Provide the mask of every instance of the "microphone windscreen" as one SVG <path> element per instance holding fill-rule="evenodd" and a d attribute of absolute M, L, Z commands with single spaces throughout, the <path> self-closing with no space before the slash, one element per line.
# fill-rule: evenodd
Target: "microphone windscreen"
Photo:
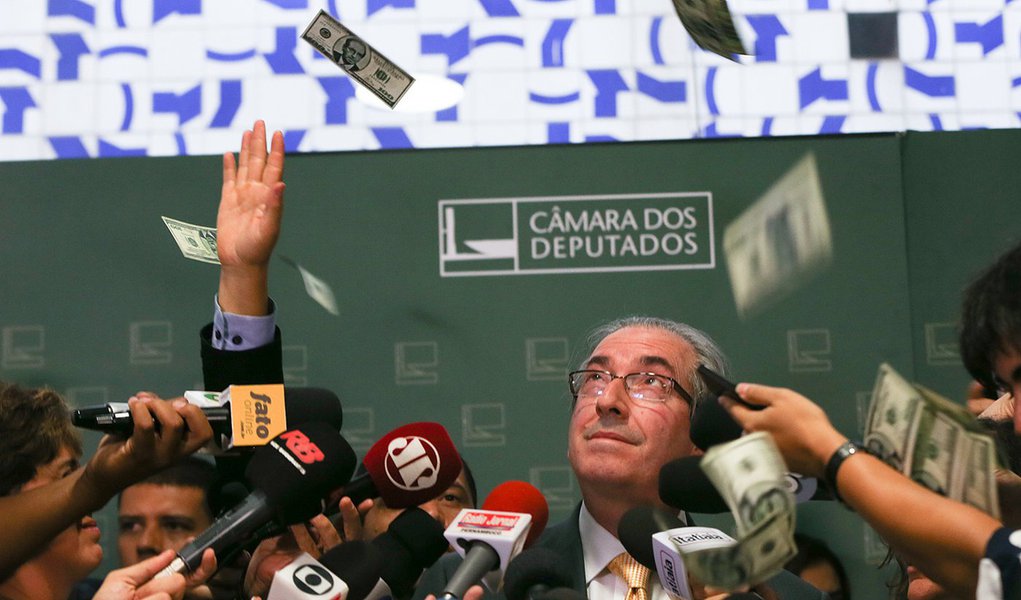
<path fill-rule="evenodd" d="M 428 568 L 447 551 L 449 544 L 444 536 L 445 526 L 419 507 L 413 507 L 403 511 L 389 525 L 386 533 L 408 550 L 416 565 L 421 568 Z"/>
<path fill-rule="evenodd" d="M 410 595 L 423 570 L 435 563 L 448 549 L 448 543 L 443 534 L 444 526 L 420 508 L 414 507 L 405 510 L 392 521 L 386 532 L 376 537 L 372 542 L 385 558 L 381 577 L 387 584 L 396 598 Z"/>
<path fill-rule="evenodd" d="M 524 481 L 508 481 L 499 485 L 491 491 L 483 505 L 481 510 L 527 513 L 531 515 L 532 522 L 523 547 L 528 548 L 540 536 L 548 521 L 549 511 L 546 499 L 536 487 Z"/>
<path fill-rule="evenodd" d="M 435 498 L 455 481 L 462 468 L 460 457 L 448 433 L 442 425 L 432 422 L 418 422 L 402 426 L 388 433 L 370 448 L 362 461 L 385 504 L 391 508 L 405 508 L 419 505 Z"/>
<path fill-rule="evenodd" d="M 308 422 L 317 421 L 325 422 L 338 431 L 342 430 L 343 420 L 343 413 L 341 401 L 335 393 L 324 388 L 302 387 L 284 387 L 287 428 L 292 429 Z"/>
<path fill-rule="evenodd" d="M 570 588 L 573 582 L 573 570 L 566 562 L 561 554 L 548 548 L 536 547 L 524 551 L 510 562 L 504 576 L 504 592 L 509 600 L 529 600 L 529 590 L 535 586 L 542 586 L 548 589 L 561 587 Z"/>
<path fill-rule="evenodd" d="M 662 501 L 669 506 L 690 512 L 706 514 L 717 514 L 729 512 L 729 507 L 700 466 L 701 456 L 687 456 L 666 463 L 661 469 L 659 475 L 659 494 Z"/>
<path fill-rule="evenodd" d="M 702 450 L 706 450 L 715 445 L 737 439 L 742 433 L 742 427 L 736 422 L 719 402 L 717 395 L 708 395 L 699 402 L 692 416 L 690 428 L 690 436 L 693 443 Z"/>
<path fill-rule="evenodd" d="M 586 600 L 586 596 L 580 592 L 572 588 L 564 587 L 558 587 L 550 590 L 538 596 L 537 600 Z"/>
<path fill-rule="evenodd" d="M 335 546 L 320 557 L 319 562 L 331 572 L 335 574 L 347 584 L 349 589 L 347 600 L 360 600 L 366 597 L 375 586 L 379 579 L 383 570 L 384 561 L 383 557 L 377 549 L 367 542 L 352 540 Z"/>
<path fill-rule="evenodd" d="M 255 489 L 261 490 L 283 524 L 290 524 L 308 519 L 322 510 L 322 499 L 332 490 L 341 486 L 349 480 L 357 462 L 353 449 L 336 430 L 326 423 L 309 422 L 278 435 L 266 445 L 256 449 L 245 470 L 245 477 Z"/>
<path fill-rule="evenodd" d="M 641 564 L 653 570 L 657 569 L 653 547 L 652 536 L 659 532 L 686 526 L 676 515 L 651 506 L 638 506 L 625 513 L 618 525 L 618 537 L 627 552 Z"/>

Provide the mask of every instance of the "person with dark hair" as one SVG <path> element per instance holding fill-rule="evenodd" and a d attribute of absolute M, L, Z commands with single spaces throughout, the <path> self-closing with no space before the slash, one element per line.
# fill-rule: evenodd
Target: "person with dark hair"
<path fill-rule="evenodd" d="M 691 411 L 707 391 L 696 369 L 701 362 L 719 373 L 726 372 L 726 360 L 715 342 L 705 333 L 689 325 L 656 317 L 634 316 L 611 321 L 595 329 L 590 336 L 590 350 L 579 369 L 569 374 L 568 382 L 573 401 L 568 433 L 568 459 L 581 489 L 582 501 L 567 519 L 547 529 L 534 545 L 556 551 L 570 565 L 572 580 L 569 588 L 593 600 L 615 600 L 639 598 L 666 599 L 666 592 L 656 576 L 626 553 L 616 531 L 625 512 L 642 505 L 668 509 L 659 497 L 659 469 L 669 461 L 700 453 L 689 437 Z M 414 597 L 418 599 L 441 593 L 461 562 L 460 556 L 445 556 L 427 571 Z M 823 599 L 824 594 L 785 570 L 765 583 L 782 600 L 806 598 Z M 482 594 L 488 598 L 501 597 L 499 592 L 472 588 L 472 598 Z M 699 585 L 693 590 L 698 597 L 704 597 L 705 590 Z M 640 574 L 638 579 L 629 582 L 627 574 Z"/>
<path fill-rule="evenodd" d="M 157 555 L 166 550 L 180 550 L 187 542 L 210 526 L 217 511 L 211 506 L 210 489 L 215 492 L 219 476 L 215 468 L 209 461 L 194 457 L 189 457 L 175 465 L 123 490 L 118 499 L 118 532 L 117 543 L 122 566 L 128 566 Z"/>
<path fill-rule="evenodd" d="M 960 321 L 960 352 L 964 365 L 973 377 L 986 388 L 1000 393 L 1011 392 L 1016 399 L 1021 389 L 1021 243 L 1006 252 L 976 278 L 965 290 Z M 1015 431 L 1021 434 L 1021 426 L 1015 414 Z"/>
<path fill-rule="evenodd" d="M 785 564 L 785 569 L 793 573 L 829 595 L 830 600 L 851 600 L 850 584 L 845 571 L 841 562 L 829 547 L 822 541 L 801 533 L 795 533 L 795 540 L 797 547 L 797 554 Z"/>
<path fill-rule="evenodd" d="M 0 596 L 12 600 L 23 598 L 65 600 L 76 582 L 101 564 L 103 552 L 99 544 L 100 530 L 89 514 L 103 505 L 117 490 L 196 450 L 211 438 L 212 431 L 201 410 L 179 400 L 173 404 L 148 393 L 140 393 L 128 400 L 135 430 L 127 441 L 105 436 L 95 454 L 84 468 L 78 466 L 82 451 L 80 435 L 71 423 L 67 403 L 50 389 L 29 389 L 0 381 L 0 513 L 4 514 L 0 566 Z M 204 558 L 197 581 L 209 576 L 216 563 L 211 551 Z M 185 579 L 178 576 L 175 584 L 183 594 Z M 155 433 L 154 420 L 161 422 L 161 432 Z M 114 598 L 108 590 L 101 598 Z"/>

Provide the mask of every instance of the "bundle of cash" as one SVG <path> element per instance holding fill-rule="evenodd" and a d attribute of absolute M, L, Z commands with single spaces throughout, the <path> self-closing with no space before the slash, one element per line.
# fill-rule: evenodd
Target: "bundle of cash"
<path fill-rule="evenodd" d="M 732 60 L 734 54 L 748 54 L 745 49 L 735 27 L 726 0 L 673 0 L 675 10 L 683 25 L 697 45 L 703 49 Z"/>
<path fill-rule="evenodd" d="M 996 446 L 992 437 L 964 407 L 922 386 L 908 382 L 889 365 L 885 363 L 880 366 L 867 419 L 864 442 L 869 451 L 898 471 L 937 493 L 971 505 L 999 519 L 999 503 L 994 473 L 999 463 Z"/>
<path fill-rule="evenodd" d="M 217 245 L 216 229 L 204 226 L 191 224 L 164 216 L 162 218 L 182 253 L 188 259 L 215 264 L 219 264 Z"/>
<path fill-rule="evenodd" d="M 414 82 L 414 78 L 323 10 L 321 10 L 302 34 L 302 38 L 322 54 L 339 66 L 360 84 L 371 91 L 392 109 Z"/>
<path fill-rule="evenodd" d="M 747 318 L 803 284 L 830 264 L 832 253 L 832 237 L 814 154 L 808 154 L 798 162 L 745 211 L 726 227 L 723 238 L 724 253 L 737 309 L 741 318 Z"/>
<path fill-rule="evenodd" d="M 703 583 L 728 590 L 761 582 L 776 574 L 797 551 L 793 537 L 795 521 L 795 500 L 785 481 L 786 466 L 771 436 L 764 431 L 744 436 L 732 442 L 715 446 L 708 451 L 700 464 L 731 510 L 736 522 L 736 541 L 682 554 L 687 570 Z"/>

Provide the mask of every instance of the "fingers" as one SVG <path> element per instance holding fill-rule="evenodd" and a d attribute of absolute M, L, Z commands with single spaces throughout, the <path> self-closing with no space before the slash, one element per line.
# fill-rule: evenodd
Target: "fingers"
<path fill-rule="evenodd" d="M 300 551 L 307 553 L 314 558 L 319 558 L 322 553 L 312 535 L 304 523 L 299 523 L 289 527 L 289 530 Z"/>
<path fill-rule="evenodd" d="M 148 408 L 159 425 L 157 449 L 160 456 L 166 456 L 172 450 L 176 450 L 184 438 L 185 432 L 185 423 L 176 406 L 170 402 L 152 396 L 147 403 Z"/>
<path fill-rule="evenodd" d="M 354 504 L 350 498 L 345 496 L 339 501 L 339 508 L 342 519 L 343 527 L 344 539 L 348 541 L 355 540 L 361 540 L 363 531 L 361 517 L 359 510 Z"/>
<path fill-rule="evenodd" d="M 484 593 L 484 589 L 479 585 L 474 585 L 467 590 L 464 595 L 463 600 L 482 600 Z"/>
<path fill-rule="evenodd" d="M 263 120 L 257 120 L 254 125 L 250 139 L 249 154 L 248 171 L 243 181 L 261 181 L 262 179 L 267 157 L 265 124 Z"/>
<path fill-rule="evenodd" d="M 343 542 L 339 532 L 325 515 L 319 514 L 312 518 L 307 524 L 310 532 L 316 541 L 319 548 L 325 552 Z"/>
<path fill-rule="evenodd" d="M 187 577 L 186 582 L 187 587 L 194 587 L 204 583 L 217 571 L 217 563 L 214 551 L 209 547 L 203 553 L 200 565 Z"/>
<path fill-rule="evenodd" d="M 213 436 L 212 428 L 202 409 L 181 399 L 174 401 L 174 407 L 184 422 L 187 433 L 184 443 L 180 450 L 182 455 L 191 454 L 206 444 Z"/>
<path fill-rule="evenodd" d="M 125 575 L 131 579 L 135 583 L 143 583 L 151 579 L 171 563 L 176 555 L 173 550 L 165 550 L 158 555 L 142 561 L 133 565 L 111 572 L 110 576 L 116 573 Z"/>
<path fill-rule="evenodd" d="M 235 158 L 232 152 L 226 152 L 223 156 L 223 186 L 233 186 L 235 183 L 237 174 L 237 170 L 235 162 Z"/>
<path fill-rule="evenodd" d="M 237 175 L 235 181 L 240 182 L 246 181 L 248 177 L 249 154 L 252 141 L 252 130 L 246 130 L 243 134 L 241 148 L 238 157 L 238 164 Z"/>
<path fill-rule="evenodd" d="M 153 417 L 147 408 L 152 399 L 147 396 L 140 397 L 136 395 L 128 400 L 129 409 L 133 423 L 133 432 L 125 447 L 133 454 L 145 457 L 153 456 L 155 452 L 156 437 L 154 432 L 155 424 Z"/>
<path fill-rule="evenodd" d="M 271 149 L 262 178 L 263 183 L 271 186 L 282 181 L 283 175 L 285 151 L 283 133 L 279 131 L 274 131 L 271 142 Z"/>

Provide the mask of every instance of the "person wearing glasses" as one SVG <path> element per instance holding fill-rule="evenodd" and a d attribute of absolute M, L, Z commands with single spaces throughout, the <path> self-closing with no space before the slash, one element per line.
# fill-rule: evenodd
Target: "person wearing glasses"
<path fill-rule="evenodd" d="M 613 321 L 596 328 L 589 338 L 591 350 L 580 369 L 569 374 L 569 385 L 574 400 L 568 435 L 568 459 L 581 489 L 582 501 L 566 520 L 547 529 L 535 545 L 555 550 L 569 562 L 573 572 L 572 588 L 592 600 L 621 600 L 632 597 L 626 584 L 610 570 L 610 563 L 625 550 L 617 537 L 617 525 L 628 510 L 645 504 L 668 510 L 658 496 L 659 469 L 669 461 L 699 452 L 689 437 L 690 419 L 695 403 L 706 391 L 695 369 L 700 362 L 721 373 L 726 371 L 726 360 L 714 341 L 702 331 L 688 325 L 654 317 L 633 316 Z M 783 572 L 768 581 L 768 587 L 781 599 L 825 598 L 824 594 L 790 573 Z M 461 558 L 447 556 L 426 573 L 414 598 L 441 593 Z M 667 595 L 652 572 L 644 596 L 650 600 L 666 600 Z M 705 590 L 696 589 L 694 597 L 705 598 Z"/>

